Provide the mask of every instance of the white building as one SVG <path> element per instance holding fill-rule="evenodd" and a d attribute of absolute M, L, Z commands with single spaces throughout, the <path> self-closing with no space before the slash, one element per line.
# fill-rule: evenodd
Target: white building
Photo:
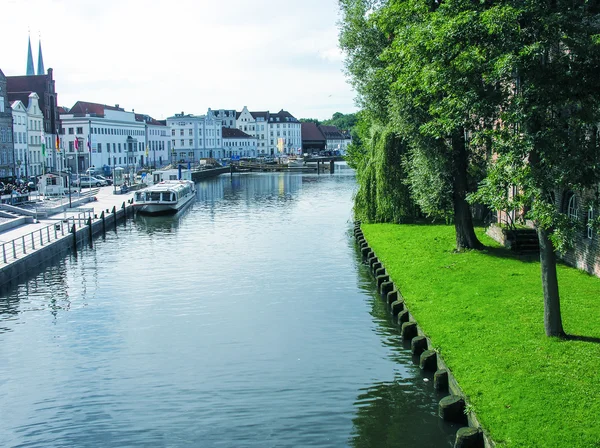
<path fill-rule="evenodd" d="M 147 115 L 136 114 L 136 120 L 144 122 L 146 126 L 146 140 L 145 165 L 157 169 L 169 164 L 170 163 L 171 143 L 170 133 L 165 120 L 159 121 Z"/>
<path fill-rule="evenodd" d="M 321 125 L 319 128 L 326 139 L 326 150 L 331 151 L 339 151 L 344 154 L 350 142 L 349 134 L 345 134 L 345 133 L 334 126 L 325 126 Z"/>
<path fill-rule="evenodd" d="M 29 171 L 28 162 L 30 156 L 28 153 L 28 118 L 26 106 L 19 100 L 11 102 L 13 121 L 13 133 L 14 155 L 16 166 L 15 172 L 17 178 L 25 178 L 30 175 Z"/>
<path fill-rule="evenodd" d="M 200 159 L 213 158 L 220 158 L 224 157 L 222 137 L 222 121 L 216 118 L 214 113 L 209 109 L 207 115 L 196 116 L 196 115 L 180 113 L 167 118 L 167 125 L 170 130 L 171 136 L 171 153 L 172 163 L 183 162 L 198 163 Z"/>
<path fill-rule="evenodd" d="M 29 103 L 27 107 L 27 138 L 28 144 L 27 159 L 26 163 L 28 167 L 26 170 L 30 176 L 39 175 L 43 174 L 45 168 L 44 164 L 47 161 L 42 159 L 42 144 L 47 144 L 46 137 L 44 133 L 44 117 L 39 105 L 39 97 L 36 92 L 32 92 L 29 96 Z M 50 151 L 46 151 L 47 156 Z"/>
<path fill-rule="evenodd" d="M 236 120 L 237 114 L 235 110 L 227 109 L 214 109 L 208 108 L 208 114 L 212 113 L 217 120 L 221 120 L 222 124 L 222 127 L 231 128 L 237 128 L 236 124 Z"/>
<path fill-rule="evenodd" d="M 75 172 L 83 172 L 90 167 L 101 168 L 107 175 L 116 166 L 134 170 L 154 164 L 159 167 L 167 163 L 170 146 L 168 131 L 165 125 L 147 116 L 126 111 L 118 105 L 112 106 L 88 102 L 78 101 L 71 109 L 60 114 L 62 125 L 62 140 L 61 145 L 64 149 L 62 153 L 66 156 L 68 166 Z"/>
<path fill-rule="evenodd" d="M 291 154 L 296 154 L 300 152 L 302 147 L 301 127 L 300 122 L 287 111 L 282 110 L 277 113 L 265 112 L 251 112 L 245 105 L 241 112 L 237 114 L 237 128 L 257 138 L 257 151 L 259 155 L 277 155 L 278 153 Z"/>
<path fill-rule="evenodd" d="M 238 129 L 233 128 L 223 127 L 222 131 L 224 152 L 225 157 L 231 158 L 232 156 L 247 157 L 253 158 L 257 156 L 257 140 L 256 138 Z"/>

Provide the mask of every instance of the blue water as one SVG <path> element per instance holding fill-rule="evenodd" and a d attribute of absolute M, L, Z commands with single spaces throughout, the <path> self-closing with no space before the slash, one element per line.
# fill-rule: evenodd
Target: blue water
<path fill-rule="evenodd" d="M 298 174 L 251 174 L 227 175 L 198 184 L 198 199 L 190 208 L 174 217 L 139 217 L 73 255 L 65 256 L 5 292 L 0 302 L 0 445 L 11 447 L 393 447 L 452 447 L 454 430 L 436 417 L 438 396 L 400 341 L 398 329 L 391 321 L 351 238 L 351 207 L 356 184 L 352 170 L 340 170 L 334 175 Z"/>

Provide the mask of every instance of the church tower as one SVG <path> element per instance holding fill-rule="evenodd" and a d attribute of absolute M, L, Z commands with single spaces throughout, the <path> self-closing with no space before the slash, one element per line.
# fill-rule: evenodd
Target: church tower
<path fill-rule="evenodd" d="M 43 59 L 42 54 L 41 39 L 39 42 L 38 58 L 37 75 L 44 75 L 45 73 Z"/>
<path fill-rule="evenodd" d="M 30 37 L 28 39 L 28 47 L 27 66 L 27 70 L 26 75 L 29 76 L 35 75 L 35 71 L 34 66 L 32 54 L 31 44 Z"/>

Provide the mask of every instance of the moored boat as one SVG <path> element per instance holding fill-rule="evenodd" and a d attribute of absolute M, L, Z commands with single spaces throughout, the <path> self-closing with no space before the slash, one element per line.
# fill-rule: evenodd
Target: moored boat
<path fill-rule="evenodd" d="M 194 182 L 187 180 L 167 180 L 158 183 L 148 188 L 135 192 L 133 207 L 137 212 L 145 214 L 165 214 L 174 213 L 180 210 L 192 201 L 195 197 L 196 191 Z"/>

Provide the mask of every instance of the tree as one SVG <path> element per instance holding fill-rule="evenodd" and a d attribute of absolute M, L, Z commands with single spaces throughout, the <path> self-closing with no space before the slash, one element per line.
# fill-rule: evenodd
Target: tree
<path fill-rule="evenodd" d="M 321 124 L 321 123 L 318 119 L 312 118 L 301 118 L 298 120 L 302 123 L 313 123 L 317 125 Z"/>
<path fill-rule="evenodd" d="M 341 130 L 350 131 L 356 124 L 358 120 L 357 114 L 353 113 L 347 114 L 337 112 L 333 114 L 331 119 L 322 121 L 322 125 L 334 126 Z"/>
<path fill-rule="evenodd" d="M 544 328 L 547 336 L 565 336 L 562 322 L 556 264 L 556 251 L 564 251 L 569 246 L 569 238 L 575 226 L 553 198 L 553 192 L 568 189 L 575 191 L 596 186 L 600 181 L 600 154 L 597 125 L 600 121 L 598 86 L 600 82 L 600 18 L 597 1 L 536 1 L 527 2 L 507 1 L 495 8 L 508 20 L 503 20 L 504 40 L 496 46 L 494 69 L 487 74 L 502 86 L 503 99 L 500 118 L 502 125 L 490 131 L 496 158 L 475 199 L 483 200 L 499 209 L 529 209 L 527 217 L 534 221 L 540 244 L 540 260 L 544 302 Z M 518 186 L 518 193 L 513 198 L 507 195 L 509 185 Z M 489 18 L 488 29 L 494 29 L 500 25 Z"/>
<path fill-rule="evenodd" d="M 391 1 L 341 0 L 344 15 L 340 42 L 347 55 L 347 67 L 362 104 L 376 123 L 390 124 L 411 149 L 407 167 L 409 174 L 407 180 L 415 197 L 423 209 L 435 214 L 448 216 L 448 199 L 452 204 L 451 214 L 455 224 L 457 250 L 482 247 L 474 232 L 470 207 L 465 198 L 475 183 L 470 175 L 479 171 L 471 169 L 474 161 L 482 160 L 481 148 L 469 145 L 466 137 L 477 134 L 490 125 L 488 109 L 493 108 L 494 88 L 482 76 L 486 66 L 486 49 L 482 42 L 483 29 L 479 19 L 487 6 L 465 0 L 442 3 L 426 3 L 415 0 Z M 423 170 L 427 170 L 425 177 L 440 180 L 440 188 L 424 190 Z M 428 195 L 433 192 L 447 197 L 438 196 L 432 201 Z M 444 169 L 442 174 L 434 170 Z M 450 189 L 444 183 L 451 182 Z"/>

